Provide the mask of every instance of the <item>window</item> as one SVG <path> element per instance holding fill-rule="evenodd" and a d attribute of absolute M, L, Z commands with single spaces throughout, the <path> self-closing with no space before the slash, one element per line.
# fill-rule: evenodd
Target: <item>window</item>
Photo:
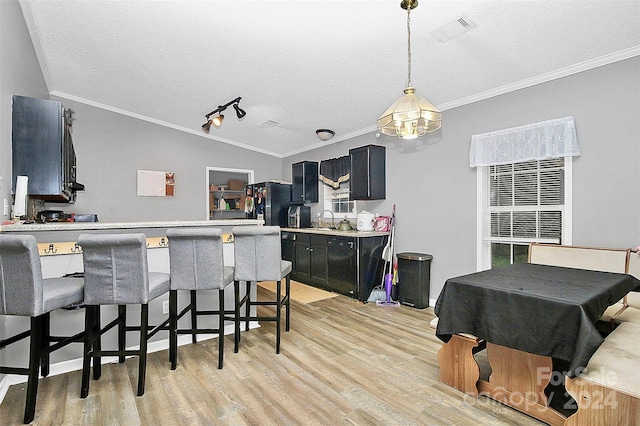
<path fill-rule="evenodd" d="M 349 182 L 345 182 L 341 184 L 339 189 L 334 189 L 327 185 L 322 185 L 324 192 L 324 209 L 332 211 L 336 219 L 344 219 L 350 214 L 352 218 L 355 217 L 356 207 L 356 202 L 349 199 Z M 323 212 L 323 219 L 331 219 L 331 215 L 327 212 Z"/>
<path fill-rule="evenodd" d="M 478 167 L 478 269 L 485 269 L 511 263 L 528 262 L 528 243 L 538 242 L 571 244 L 570 226 L 571 212 L 571 157 L 561 157 L 544 160 Z"/>

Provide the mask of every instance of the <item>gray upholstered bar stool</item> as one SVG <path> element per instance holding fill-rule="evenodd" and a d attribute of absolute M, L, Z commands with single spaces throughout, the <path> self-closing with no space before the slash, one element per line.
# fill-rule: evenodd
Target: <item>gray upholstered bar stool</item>
<path fill-rule="evenodd" d="M 196 334 L 218 334 L 218 369 L 223 368 L 224 340 L 224 322 L 234 318 L 225 316 L 225 288 L 234 282 L 234 267 L 224 265 L 222 231 L 218 228 L 173 228 L 167 230 L 166 234 L 169 240 L 171 287 L 169 300 L 170 322 L 170 355 L 171 369 L 175 369 L 177 365 L 177 346 L 178 334 L 191 334 L 193 344 L 197 341 Z M 218 290 L 218 310 L 197 310 L 197 293 L 203 290 Z M 218 328 L 198 328 L 198 315 L 216 315 L 218 319 Z M 178 290 L 188 290 L 190 294 L 190 303 L 178 314 Z M 178 328 L 178 322 L 186 313 L 190 313 L 191 321 L 191 328 Z"/>
<path fill-rule="evenodd" d="M 285 330 L 290 331 L 290 274 L 292 270 L 292 262 L 281 259 L 281 241 L 280 228 L 276 226 L 236 226 L 231 229 L 234 238 L 235 276 L 234 296 L 235 302 L 235 339 L 234 352 L 238 352 L 240 337 L 240 321 L 245 320 L 245 330 L 249 330 L 249 321 L 276 321 L 276 353 L 280 353 L 281 327 L 281 309 L 285 306 L 286 324 Z M 266 301 L 251 300 L 251 282 L 276 281 L 276 300 Z M 251 316 L 251 306 L 275 306 L 275 316 Z M 246 293 L 241 299 L 239 292 L 239 281 L 246 281 Z M 281 283 L 286 278 L 286 294 L 282 295 Z M 243 304 L 246 309 L 244 315 L 239 314 Z"/>
<path fill-rule="evenodd" d="M 72 342 L 81 342 L 84 332 L 68 337 L 50 336 L 50 312 L 67 306 L 80 304 L 83 300 L 83 278 L 53 278 L 43 279 L 36 240 L 32 235 L 0 235 L 0 314 L 30 317 L 30 330 L 18 334 L 0 341 L 0 349 L 30 336 L 29 362 L 27 368 L 0 366 L 0 373 L 9 374 L 28 375 L 24 420 L 24 424 L 34 420 L 39 373 L 46 377 L 49 371 L 49 353 L 58 349 Z M 50 342 L 57 342 L 53 346 Z"/>
<path fill-rule="evenodd" d="M 82 247 L 85 279 L 84 299 L 86 306 L 85 328 L 86 332 L 83 361 L 81 397 L 88 397 L 91 360 L 93 357 L 93 375 L 95 380 L 101 376 L 101 356 L 118 356 L 120 363 L 124 362 L 126 356 L 139 356 L 138 387 L 138 396 L 144 395 L 147 351 L 147 340 L 161 330 L 167 330 L 168 319 L 161 324 L 149 330 L 148 317 L 148 303 L 170 290 L 170 277 L 168 273 L 148 272 L 146 240 L 144 233 L 135 234 L 83 234 L 78 237 L 78 244 Z M 118 349 L 107 351 L 101 348 L 101 335 L 118 325 Z M 118 317 L 104 327 L 100 327 L 100 309 L 102 305 L 118 305 Z M 126 317 L 127 305 L 141 304 L 140 326 L 127 326 Z M 128 331 L 140 332 L 139 349 L 126 351 L 126 335 Z"/>

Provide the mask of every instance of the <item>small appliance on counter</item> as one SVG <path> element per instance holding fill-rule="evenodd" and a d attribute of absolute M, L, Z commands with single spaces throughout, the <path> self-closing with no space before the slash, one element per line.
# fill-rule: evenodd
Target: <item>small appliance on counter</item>
<path fill-rule="evenodd" d="M 37 221 L 42 223 L 49 222 L 65 222 L 69 221 L 70 215 L 60 210 L 44 210 L 37 213 Z"/>
<path fill-rule="evenodd" d="M 98 222 L 98 219 L 97 214 L 84 214 L 72 213 L 72 215 L 71 216 L 74 222 Z"/>
<path fill-rule="evenodd" d="M 299 205 L 293 205 L 288 208 L 288 227 L 293 228 L 307 228 L 311 227 L 311 214 L 309 206 Z"/>
<path fill-rule="evenodd" d="M 373 231 L 374 227 L 375 219 L 376 219 L 375 214 L 363 210 L 363 211 L 357 214 L 357 218 L 356 227 L 358 231 Z"/>

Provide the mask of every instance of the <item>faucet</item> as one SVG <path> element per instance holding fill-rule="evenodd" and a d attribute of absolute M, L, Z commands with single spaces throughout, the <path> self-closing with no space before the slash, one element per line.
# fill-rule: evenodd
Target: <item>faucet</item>
<path fill-rule="evenodd" d="M 331 229 L 336 229 L 335 226 L 335 220 L 333 211 L 326 209 L 319 214 L 322 216 L 323 216 L 324 212 L 329 212 L 331 215 L 331 221 L 332 219 L 331 225 Z"/>

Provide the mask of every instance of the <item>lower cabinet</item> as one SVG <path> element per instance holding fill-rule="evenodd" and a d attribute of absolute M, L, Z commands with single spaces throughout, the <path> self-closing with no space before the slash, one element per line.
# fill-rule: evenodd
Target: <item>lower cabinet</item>
<path fill-rule="evenodd" d="M 327 285 L 327 237 L 323 235 L 296 234 L 295 247 L 293 278 L 304 283 L 313 284 L 323 287 Z"/>
<path fill-rule="evenodd" d="M 356 238 L 332 237 L 328 237 L 327 242 L 327 263 L 328 267 L 327 282 L 328 287 L 333 291 L 354 297 L 358 296 L 357 275 L 357 259 Z"/>
<path fill-rule="evenodd" d="M 368 237 L 341 236 L 282 231 L 282 256 L 293 263 L 292 279 L 299 282 L 359 299 L 363 301 L 367 299 L 372 288 L 380 283 L 383 263 L 381 256 L 382 249 L 386 243 L 387 235 Z"/>

